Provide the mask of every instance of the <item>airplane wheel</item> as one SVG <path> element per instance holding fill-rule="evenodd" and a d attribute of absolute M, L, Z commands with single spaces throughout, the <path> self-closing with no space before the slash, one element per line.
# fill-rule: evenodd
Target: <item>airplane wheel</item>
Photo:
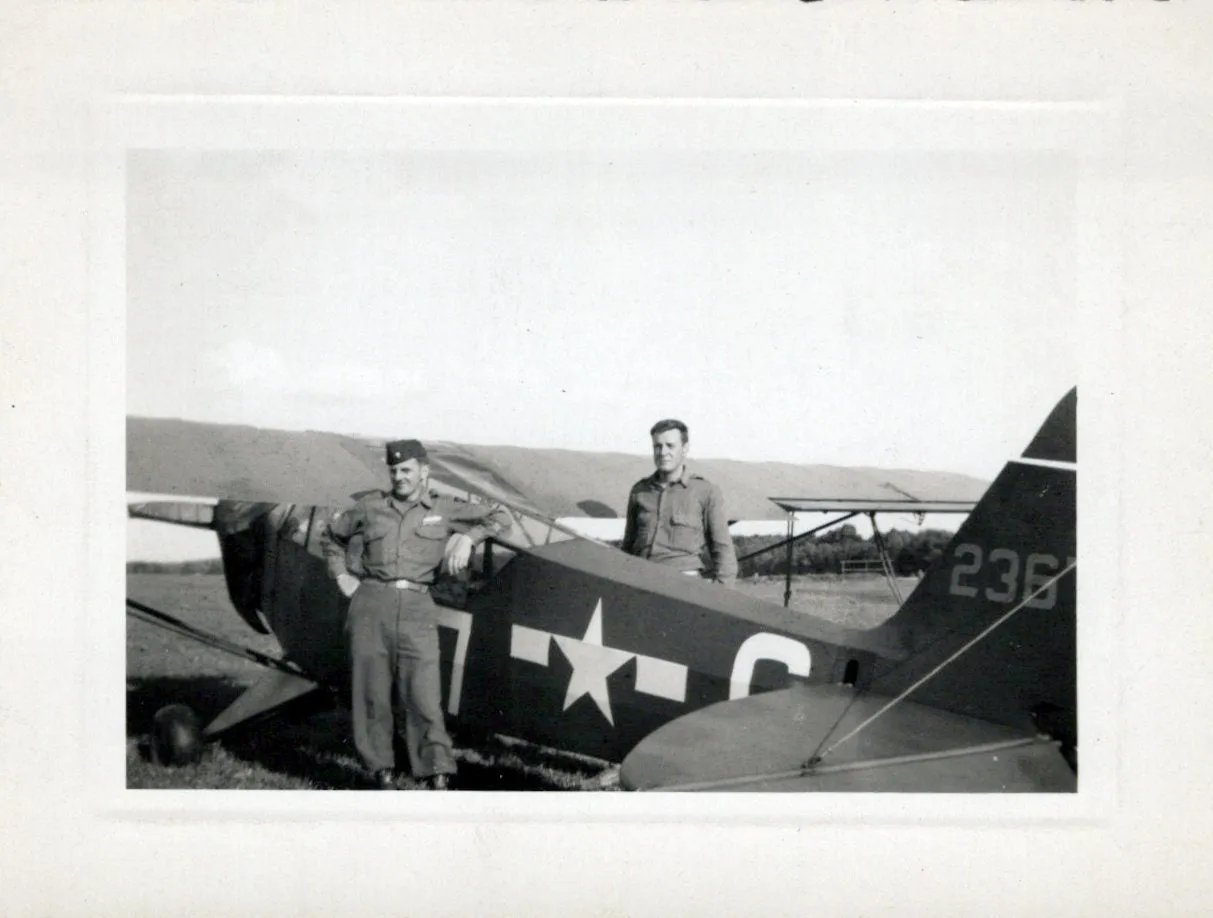
<path fill-rule="evenodd" d="M 192 709 L 185 705 L 175 704 L 160 709 L 155 713 L 150 743 L 150 748 L 153 761 L 157 764 L 174 767 L 194 763 L 200 759 L 203 746 L 198 719 Z"/>

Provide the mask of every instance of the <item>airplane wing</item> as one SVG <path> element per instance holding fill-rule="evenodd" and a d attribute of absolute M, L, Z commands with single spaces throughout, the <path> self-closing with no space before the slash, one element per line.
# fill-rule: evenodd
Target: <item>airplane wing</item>
<path fill-rule="evenodd" d="M 247 426 L 152 418 L 127 418 L 127 491 L 166 495 L 203 496 L 249 502 L 344 506 L 362 493 L 386 485 L 382 455 L 383 442 L 314 431 L 280 431 Z M 453 444 L 434 444 L 430 471 L 435 480 L 451 487 L 505 503 L 523 512 L 544 516 L 543 511 L 499 474 Z"/>
<path fill-rule="evenodd" d="M 191 528 L 213 530 L 215 521 L 215 507 L 208 503 L 164 501 L 139 501 L 128 504 L 128 513 L 131 518 L 170 523 Z"/>
<path fill-rule="evenodd" d="M 382 486 L 382 479 L 354 440 L 329 434 L 267 430 L 247 426 L 193 422 L 171 419 L 128 417 L 127 422 L 127 490 L 137 492 L 280 503 L 298 503 L 327 506 L 347 504 L 354 493 Z"/>
<path fill-rule="evenodd" d="M 152 494 L 201 496 L 257 502 L 342 506 L 360 492 L 385 486 L 381 440 L 312 431 L 281 431 L 246 426 L 130 416 L 127 423 L 127 490 Z M 425 440 L 435 481 L 500 502 L 540 518 L 623 518 L 631 485 L 653 470 L 649 457 L 618 453 L 465 444 Z M 903 502 L 977 500 L 987 483 L 967 476 L 950 473 L 714 459 L 693 460 L 692 469 L 721 487 L 730 519 L 782 520 L 786 512 L 769 495 L 792 494 L 802 500 L 825 494 L 830 500 L 881 502 L 904 510 Z"/>
<path fill-rule="evenodd" d="M 827 498 L 787 498 L 775 497 L 771 500 L 787 512 L 898 513 L 947 513 L 968 514 L 976 505 L 976 500 L 929 500 L 907 499 L 903 500 Z"/>
<path fill-rule="evenodd" d="M 730 519 L 759 520 L 783 520 L 785 511 L 772 502 L 771 494 L 826 495 L 831 499 L 893 503 L 909 501 L 965 501 L 970 506 L 983 494 L 988 482 L 954 473 L 718 459 L 693 459 L 690 468 L 721 487 Z M 622 518 L 625 514 L 627 497 L 633 483 L 653 470 L 648 457 L 617 453 L 525 448 L 509 446 L 465 446 L 457 448 L 503 476 L 556 517 Z"/>

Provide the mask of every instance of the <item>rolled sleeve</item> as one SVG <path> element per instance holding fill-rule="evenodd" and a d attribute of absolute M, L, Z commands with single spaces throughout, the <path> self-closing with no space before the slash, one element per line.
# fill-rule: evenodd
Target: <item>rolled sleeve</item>
<path fill-rule="evenodd" d="M 352 539 L 360 532 L 362 520 L 361 508 L 356 506 L 340 513 L 326 523 L 320 534 L 320 545 L 329 574 L 335 579 L 341 575 L 349 572 L 346 562 L 346 554 Z"/>
<path fill-rule="evenodd" d="M 512 519 L 507 509 L 498 504 L 474 504 L 469 503 L 460 505 L 449 513 L 449 517 L 454 525 L 454 531 L 466 533 L 476 546 L 489 538 L 508 532 L 512 526 Z"/>

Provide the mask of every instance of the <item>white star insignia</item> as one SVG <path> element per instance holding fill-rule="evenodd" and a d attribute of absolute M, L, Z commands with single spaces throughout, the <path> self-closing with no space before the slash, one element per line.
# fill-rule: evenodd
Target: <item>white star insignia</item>
<path fill-rule="evenodd" d="M 584 637 L 580 640 L 558 635 L 552 635 L 555 641 L 574 668 L 566 694 L 563 710 L 568 710 L 572 704 L 584 695 L 590 695 L 610 724 L 614 724 L 606 678 L 631 659 L 635 655 L 602 645 L 602 602 L 599 598 Z"/>
<path fill-rule="evenodd" d="M 573 667 L 562 710 L 566 711 L 580 698 L 588 694 L 610 724 L 614 725 L 607 678 L 631 659 L 637 659 L 636 691 L 674 701 L 686 702 L 687 666 L 603 645 L 602 633 L 603 608 L 599 598 L 583 638 L 577 639 L 519 625 L 512 625 L 511 657 L 547 667 L 549 643 L 554 640 Z"/>

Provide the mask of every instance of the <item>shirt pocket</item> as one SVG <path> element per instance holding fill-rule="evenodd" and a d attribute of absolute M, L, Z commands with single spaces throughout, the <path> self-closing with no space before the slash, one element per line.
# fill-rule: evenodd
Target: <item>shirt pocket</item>
<path fill-rule="evenodd" d="M 414 532 L 415 539 L 411 541 L 417 553 L 418 559 L 424 562 L 436 564 L 441 560 L 449 534 L 449 528 L 444 524 L 423 524 L 417 526 Z"/>
<path fill-rule="evenodd" d="M 697 553 L 702 549 L 704 540 L 702 517 L 698 512 L 678 510 L 671 515 L 669 528 L 671 548 L 692 553 Z"/>

